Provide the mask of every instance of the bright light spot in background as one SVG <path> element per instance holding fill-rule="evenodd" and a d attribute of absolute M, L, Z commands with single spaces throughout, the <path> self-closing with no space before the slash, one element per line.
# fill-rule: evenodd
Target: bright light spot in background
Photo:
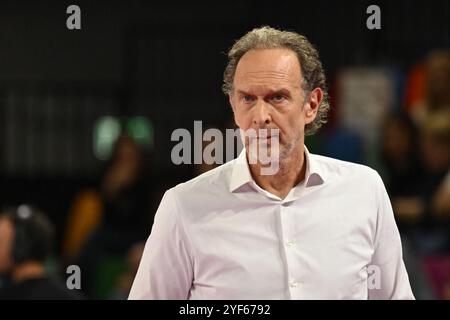
<path fill-rule="evenodd" d="M 20 205 L 17 210 L 18 215 L 20 218 L 25 220 L 26 219 L 30 218 L 30 217 L 32 213 L 30 208 L 26 205 Z"/>
<path fill-rule="evenodd" d="M 144 117 L 138 116 L 129 119 L 126 123 L 126 130 L 127 134 L 133 138 L 137 143 L 143 146 L 151 148 L 153 147 L 153 139 L 154 135 L 153 126 L 149 120 Z"/>
<path fill-rule="evenodd" d="M 97 120 L 96 124 L 94 126 L 94 139 L 93 143 L 94 153 L 97 158 L 101 160 L 107 160 L 111 156 L 113 149 L 115 143 L 120 134 L 121 130 L 120 123 L 118 119 L 114 117 L 110 116 L 104 116 Z"/>
<path fill-rule="evenodd" d="M 104 116 L 98 119 L 94 127 L 93 142 L 94 155 L 100 160 L 108 160 L 112 155 L 114 146 L 118 138 L 121 134 L 125 134 L 133 138 L 136 143 L 146 148 L 152 148 L 154 143 L 154 131 L 152 123 L 146 117 L 138 116 L 129 118 L 124 121 L 124 128 L 122 127 L 121 122 L 118 118 L 111 116 Z"/>

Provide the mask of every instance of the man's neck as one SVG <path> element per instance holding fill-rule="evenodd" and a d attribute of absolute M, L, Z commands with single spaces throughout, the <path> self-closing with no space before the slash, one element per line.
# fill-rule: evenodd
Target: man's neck
<path fill-rule="evenodd" d="M 253 178 L 258 185 L 265 190 L 283 199 L 289 194 L 290 190 L 305 178 L 306 170 L 306 157 L 304 151 L 304 144 L 299 144 L 298 148 L 292 152 L 290 156 L 284 159 L 280 159 L 279 168 L 275 174 L 271 175 L 261 175 L 261 164 L 250 164 L 249 167 Z"/>
<path fill-rule="evenodd" d="M 40 278 L 45 276 L 45 270 L 43 265 L 39 262 L 25 262 L 15 267 L 14 271 L 12 273 L 12 277 L 15 282 L 20 282 L 28 279 L 35 278 Z"/>

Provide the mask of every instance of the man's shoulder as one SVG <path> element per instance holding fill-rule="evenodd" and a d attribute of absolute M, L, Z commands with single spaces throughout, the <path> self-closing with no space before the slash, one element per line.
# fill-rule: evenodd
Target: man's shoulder
<path fill-rule="evenodd" d="M 222 191 L 228 188 L 233 168 L 233 164 L 235 163 L 236 159 L 234 159 L 208 171 L 197 176 L 187 181 L 180 183 L 171 189 L 178 194 L 182 194 L 194 192 L 202 192 L 218 190 Z"/>
<path fill-rule="evenodd" d="M 321 155 L 315 154 L 310 154 L 311 159 L 319 165 L 320 169 L 328 176 L 332 178 L 340 177 L 350 179 L 369 179 L 374 182 L 379 180 L 379 175 L 377 171 L 369 166 L 357 163 L 342 160 Z"/>

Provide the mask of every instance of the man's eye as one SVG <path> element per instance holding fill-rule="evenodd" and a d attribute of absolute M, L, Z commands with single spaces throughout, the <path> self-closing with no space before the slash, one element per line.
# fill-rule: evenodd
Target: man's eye
<path fill-rule="evenodd" d="M 285 99 L 283 95 L 279 94 L 272 96 L 272 98 L 271 99 L 276 102 L 280 102 L 284 100 Z"/>
<path fill-rule="evenodd" d="M 247 103 L 251 102 L 253 101 L 253 97 L 249 95 L 245 95 L 244 97 L 243 95 L 243 101 Z"/>

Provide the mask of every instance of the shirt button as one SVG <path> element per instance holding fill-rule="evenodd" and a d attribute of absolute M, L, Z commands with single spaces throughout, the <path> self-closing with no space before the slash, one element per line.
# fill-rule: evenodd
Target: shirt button
<path fill-rule="evenodd" d="M 292 240 L 290 240 L 286 242 L 287 246 L 290 247 L 294 245 L 296 243 Z"/>
<path fill-rule="evenodd" d="M 290 287 L 293 288 L 297 287 L 298 286 L 298 282 L 297 281 L 293 281 L 290 283 Z"/>

